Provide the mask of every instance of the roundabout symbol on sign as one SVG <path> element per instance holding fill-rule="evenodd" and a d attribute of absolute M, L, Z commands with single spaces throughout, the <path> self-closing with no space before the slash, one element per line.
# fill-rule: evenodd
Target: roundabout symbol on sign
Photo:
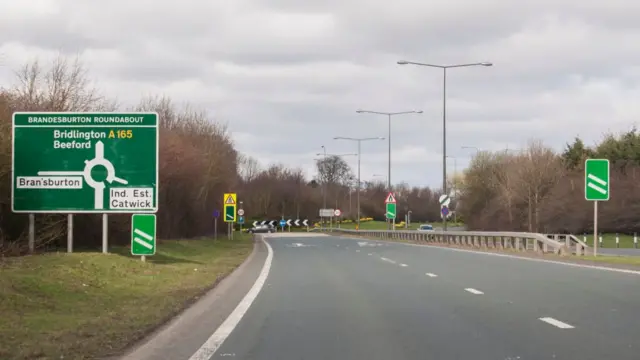
<path fill-rule="evenodd" d="M 114 182 L 126 185 L 129 183 L 124 179 L 118 178 L 113 164 L 104 157 L 104 145 L 102 141 L 98 141 L 95 145 L 95 156 L 93 159 L 84 161 L 85 165 L 84 171 L 38 171 L 38 176 L 67 176 L 78 175 L 83 176 L 88 186 L 94 189 L 94 208 L 97 210 L 104 208 L 104 195 L 105 185 L 104 181 L 106 181 L 110 184 Z M 105 167 L 107 174 L 106 180 L 101 181 L 97 181 L 92 178 L 92 169 L 97 166 Z"/>

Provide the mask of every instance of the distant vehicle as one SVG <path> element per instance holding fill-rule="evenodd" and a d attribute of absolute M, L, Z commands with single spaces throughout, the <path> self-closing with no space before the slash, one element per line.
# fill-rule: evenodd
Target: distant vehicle
<path fill-rule="evenodd" d="M 276 230 L 274 226 L 272 225 L 255 225 L 257 226 L 251 228 L 246 231 L 249 233 L 274 233 Z"/>
<path fill-rule="evenodd" d="M 432 225 L 424 224 L 418 227 L 417 231 L 434 231 L 433 227 Z"/>

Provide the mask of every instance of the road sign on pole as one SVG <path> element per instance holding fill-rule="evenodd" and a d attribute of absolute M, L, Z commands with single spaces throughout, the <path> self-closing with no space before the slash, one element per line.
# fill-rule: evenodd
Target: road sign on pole
<path fill-rule="evenodd" d="M 147 256 L 154 255 L 156 251 L 156 214 L 133 214 L 131 222 L 131 254 L 135 256 Z"/>
<path fill-rule="evenodd" d="M 396 203 L 393 203 L 390 202 L 386 203 L 386 215 L 387 219 L 395 219 L 396 217 L 397 212 L 396 209 Z"/>
<path fill-rule="evenodd" d="M 594 218 L 593 255 L 597 256 L 598 243 L 597 239 L 599 238 L 598 227 L 598 201 L 608 201 L 610 196 L 610 165 L 608 159 L 587 159 L 585 162 L 585 200 L 594 202 Z"/>
<path fill-rule="evenodd" d="M 385 200 L 386 207 L 386 211 L 385 215 L 387 219 L 391 220 L 396 218 L 397 211 L 396 210 L 396 206 L 397 202 L 392 192 L 389 192 Z"/>
<path fill-rule="evenodd" d="M 340 209 L 335 209 L 334 212 L 334 216 L 338 217 L 342 216 L 340 215 L 342 214 Z"/>
<path fill-rule="evenodd" d="M 589 201 L 608 201 L 610 196 L 609 194 L 610 184 L 609 163 L 609 159 L 587 159 L 585 163 L 585 199 Z"/>
<path fill-rule="evenodd" d="M 442 206 L 441 209 L 441 217 L 443 218 L 448 217 L 449 213 L 449 208 L 446 206 Z"/>
<path fill-rule="evenodd" d="M 19 112 L 13 113 L 12 170 L 12 211 L 19 213 L 155 213 L 158 208 L 158 114 L 150 112 L 126 113 Z"/>
<path fill-rule="evenodd" d="M 392 192 L 389 192 L 386 198 L 385 203 L 395 203 L 397 202 Z"/>
<path fill-rule="evenodd" d="M 334 214 L 334 209 L 320 209 L 319 212 L 319 216 L 322 217 L 332 217 Z"/>
<path fill-rule="evenodd" d="M 224 212 L 225 216 L 224 218 L 224 222 L 232 223 L 236 221 L 237 205 L 237 194 L 233 193 L 225 193 L 223 198 Z"/>
<path fill-rule="evenodd" d="M 237 213 L 239 216 L 243 216 L 244 214 L 244 210 L 242 209 L 238 209 Z"/>
<path fill-rule="evenodd" d="M 447 207 L 450 205 L 451 201 L 451 199 L 449 195 L 444 194 L 439 197 L 439 202 L 441 206 L 442 207 L 446 206 Z"/>

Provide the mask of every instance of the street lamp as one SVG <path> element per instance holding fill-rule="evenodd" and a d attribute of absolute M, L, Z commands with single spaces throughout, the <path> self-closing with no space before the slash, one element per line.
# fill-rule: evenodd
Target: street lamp
<path fill-rule="evenodd" d="M 440 65 L 401 60 L 396 63 L 402 65 L 414 65 L 438 68 L 443 70 L 443 193 L 447 194 L 446 178 L 447 180 L 446 171 L 446 89 L 447 69 L 452 68 L 479 66 L 489 67 L 494 65 L 490 62 L 467 63 L 463 64 Z M 447 224 L 446 217 L 443 217 L 443 228 L 445 232 L 447 229 Z"/>
<path fill-rule="evenodd" d="M 478 147 L 470 146 L 461 146 L 462 149 L 472 149 L 476 151 L 476 154 L 480 152 L 480 149 Z"/>
<path fill-rule="evenodd" d="M 361 163 L 361 141 L 380 140 L 384 140 L 384 137 L 374 137 L 362 138 L 340 137 L 334 137 L 333 140 L 341 140 L 356 141 L 358 144 L 358 150 L 357 154 L 358 158 L 358 176 L 357 199 L 357 223 L 358 231 L 360 228 L 360 197 L 361 179 L 360 175 L 361 175 L 360 167 Z"/>
<path fill-rule="evenodd" d="M 381 177 L 385 178 L 385 183 L 386 181 L 387 180 L 385 175 L 381 174 L 374 174 L 371 176 L 376 177 Z"/>
<path fill-rule="evenodd" d="M 316 154 L 317 156 L 324 155 L 324 163 L 323 167 L 327 167 L 326 166 L 326 156 L 342 157 L 345 156 L 357 156 L 357 154 L 356 153 L 338 154 L 326 154 L 326 148 L 324 153 L 318 153 Z M 325 173 L 325 177 L 327 172 L 326 168 L 324 169 Z M 325 199 L 325 203 L 324 207 L 326 208 L 326 196 Z"/>
<path fill-rule="evenodd" d="M 379 111 L 362 110 L 360 109 L 355 112 L 360 113 L 365 113 L 382 115 L 386 115 L 388 118 L 388 170 L 387 181 L 388 191 L 392 193 L 391 178 L 391 117 L 395 115 L 414 114 L 420 114 L 424 111 L 419 110 L 396 112 L 377 112 Z"/>
<path fill-rule="evenodd" d="M 323 209 L 326 209 L 327 205 L 326 204 L 326 179 L 323 179 Z M 326 168 L 325 170 L 326 164 L 326 158 L 327 154 L 326 152 L 326 148 L 323 144 L 321 147 L 323 150 L 324 159 L 323 164 L 323 173 L 324 171 L 323 177 L 326 177 Z M 320 155 L 322 154 L 317 154 Z"/>

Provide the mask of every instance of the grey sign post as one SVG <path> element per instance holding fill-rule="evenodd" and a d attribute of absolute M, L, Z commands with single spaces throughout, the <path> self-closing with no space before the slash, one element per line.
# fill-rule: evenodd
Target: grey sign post
<path fill-rule="evenodd" d="M 218 219 L 220 215 L 220 214 L 219 210 L 214 210 L 213 214 L 214 218 L 214 240 L 217 240 L 217 225 Z"/>

